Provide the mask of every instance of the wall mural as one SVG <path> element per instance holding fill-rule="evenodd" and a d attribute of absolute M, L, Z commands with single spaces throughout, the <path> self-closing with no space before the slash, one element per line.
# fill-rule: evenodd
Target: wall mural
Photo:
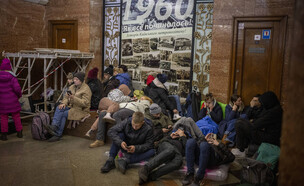
<path fill-rule="evenodd" d="M 189 92 L 190 88 L 190 79 L 191 59 L 192 43 L 194 4 L 194 0 L 124 0 L 122 6 L 122 21 L 121 64 L 128 65 L 133 81 L 133 85 L 135 89 L 140 89 L 146 86 L 145 81 L 149 74 L 164 73 L 168 75 L 168 80 L 165 84 L 169 90 L 169 94 L 178 95 L 185 98 Z"/>
<path fill-rule="evenodd" d="M 210 62 L 211 46 L 212 36 L 213 14 L 213 3 L 201 3 L 196 5 L 196 19 L 195 32 L 194 36 L 195 38 L 193 62 L 193 74 L 192 89 L 202 93 L 202 95 L 206 95 L 209 91 L 209 78 Z"/>
<path fill-rule="evenodd" d="M 120 0 L 107 0 L 105 3 L 105 9 L 104 13 L 105 15 L 105 19 L 104 24 L 105 22 L 104 41 L 104 66 L 109 66 L 110 64 L 116 66 L 120 65 L 119 64 L 120 34 L 120 8 L 121 10 Z"/>
<path fill-rule="evenodd" d="M 117 66 L 120 64 L 124 64 L 128 66 L 130 70 L 130 74 L 133 79 L 133 85 L 135 89 L 142 89 L 145 85 L 145 80 L 148 74 L 165 73 L 169 76 L 167 85 L 170 94 L 178 94 L 182 97 L 186 96 L 190 88 L 190 74 L 192 41 L 192 32 L 189 27 L 193 27 L 193 11 L 190 11 L 193 6 L 193 1 L 189 0 L 154 0 L 150 1 L 144 0 L 106 0 L 105 4 L 104 61 L 104 66 L 112 65 Z M 197 2 L 196 9 L 196 14 L 194 40 L 192 90 L 198 91 L 205 95 L 209 90 L 209 75 L 212 33 L 213 17 L 213 1 Z M 179 7 L 173 17 L 169 11 L 175 10 L 173 6 L 178 4 Z M 161 7 L 170 4 L 171 4 L 169 9 Z M 120 19 L 122 19 L 122 35 L 120 32 L 121 28 Z M 122 18 L 120 14 L 122 6 Z M 120 37 L 123 38 L 120 44 Z M 120 47 L 121 49 L 121 60 L 120 57 Z M 168 18 L 164 19 L 168 14 Z M 125 14 L 127 9 L 127 16 Z"/>

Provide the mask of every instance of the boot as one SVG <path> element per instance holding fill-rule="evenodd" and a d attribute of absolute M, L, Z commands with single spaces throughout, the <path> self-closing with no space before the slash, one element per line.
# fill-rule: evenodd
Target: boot
<path fill-rule="evenodd" d="M 2 133 L 1 136 L 1 140 L 3 141 L 7 141 L 8 140 L 7 135 L 7 133 Z"/>
<path fill-rule="evenodd" d="M 89 145 L 90 148 L 94 148 L 97 147 L 105 145 L 103 144 L 105 143 L 101 140 L 97 140 L 95 141 Z"/>
<path fill-rule="evenodd" d="M 17 137 L 19 138 L 23 138 L 22 129 L 21 131 L 17 131 Z"/>

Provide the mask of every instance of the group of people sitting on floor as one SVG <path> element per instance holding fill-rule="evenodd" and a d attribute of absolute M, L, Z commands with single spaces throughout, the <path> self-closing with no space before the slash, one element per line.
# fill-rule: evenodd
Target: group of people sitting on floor
<path fill-rule="evenodd" d="M 199 185 L 205 174 L 206 168 L 230 163 L 238 156 L 245 156 L 245 149 L 251 144 L 269 143 L 279 145 L 281 132 L 282 114 L 282 109 L 276 95 L 270 91 L 263 94 L 254 96 L 248 108 L 244 107 L 241 97 L 237 95 L 232 95 L 229 103 L 225 108 L 225 117 L 223 117 L 223 110 L 211 93 L 207 94 L 196 122 L 192 118 L 181 117 L 177 107 L 177 103 L 174 97 L 170 97 L 165 84 L 167 77 L 164 73 L 147 77 L 147 86 L 144 90 L 145 95 L 140 97 L 132 97 L 132 84 L 125 65 L 119 68 L 108 67 L 104 72 L 104 82 L 99 82 L 91 79 L 96 79 L 98 69 L 89 72 L 87 83 L 84 82 L 84 73 L 80 72 L 73 74 L 73 80 L 74 84 L 70 86 L 60 105 L 56 109 L 52 125 L 46 126 L 49 133 L 54 136 L 48 141 L 58 141 L 62 135 L 66 120 L 81 120 L 88 116 L 90 108 L 98 107 L 99 115 L 89 131 L 84 135 L 89 136 L 96 131 L 96 140 L 88 146 L 92 148 L 103 146 L 107 135 L 114 141 L 111 146 L 108 159 L 101 169 L 101 173 L 106 173 L 115 168 L 125 174 L 128 165 L 146 160 L 146 164 L 139 169 L 139 184 L 149 182 L 180 168 L 183 163 L 183 157 L 185 156 L 187 168 L 187 172 L 183 181 L 183 185 Z M 114 161 L 120 150 L 120 157 L 115 165 Z M 110 122 L 113 126 L 107 132 L 106 127 Z M 194 165 L 198 164 L 198 169 L 195 173 Z M 101 89 L 97 90 L 96 84 L 100 85 Z M 232 151 L 227 148 L 236 146 Z M 218 136 L 221 141 L 216 140 Z"/>

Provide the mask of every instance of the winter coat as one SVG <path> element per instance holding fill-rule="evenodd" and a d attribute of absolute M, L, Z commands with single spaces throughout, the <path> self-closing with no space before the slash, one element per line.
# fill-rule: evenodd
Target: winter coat
<path fill-rule="evenodd" d="M 223 114 L 222 109 L 219 104 L 215 101 L 215 106 L 211 112 L 209 114 L 212 120 L 218 124 L 219 122 L 220 124 L 220 120 L 221 122 L 223 118 Z M 203 108 L 198 115 L 198 119 L 200 120 L 206 116 L 207 114 L 207 108 Z"/>
<path fill-rule="evenodd" d="M 144 95 L 150 97 L 149 94 L 151 88 L 149 84 L 148 86 L 147 86 L 143 89 L 144 93 Z"/>
<path fill-rule="evenodd" d="M 118 89 L 113 89 L 115 90 L 111 90 L 108 95 L 107 97 L 112 101 L 119 103 L 126 102 L 130 101 L 131 98 L 129 96 L 125 96 L 123 92 L 122 91 Z"/>
<path fill-rule="evenodd" d="M 256 107 L 252 107 L 248 108 L 247 112 L 246 110 L 246 115 L 247 119 L 253 122 L 255 121 L 255 119 L 259 118 L 263 111 L 263 107 L 262 106 L 258 107 L 254 106 Z"/>
<path fill-rule="evenodd" d="M 21 108 L 20 104 L 18 100 L 22 95 L 20 86 L 17 79 L 13 73 L 11 72 L 4 71 L 0 71 L 0 114 L 4 114 L 20 112 Z"/>
<path fill-rule="evenodd" d="M 150 101 L 146 100 L 139 100 L 135 102 L 128 102 L 120 103 L 119 105 L 120 109 L 125 108 L 129 109 L 135 112 L 140 112 L 145 113 L 145 109 L 149 108 L 150 106 Z"/>
<path fill-rule="evenodd" d="M 155 118 L 154 116 L 150 114 L 149 108 L 148 107 L 145 111 L 145 118 L 149 120 L 153 125 L 153 132 L 155 139 L 156 142 L 164 137 L 164 134 L 162 130 L 163 128 L 167 128 L 169 125 L 173 126 L 173 124 L 169 117 L 166 115 L 162 113 L 160 113 L 160 117 L 159 118 Z"/>
<path fill-rule="evenodd" d="M 180 153 L 183 157 L 185 154 L 185 150 L 186 146 L 187 138 L 188 137 L 184 136 L 177 138 L 173 139 L 169 136 L 164 137 L 160 142 L 159 145 L 162 143 L 167 142 L 174 146 L 174 149 L 175 147 L 177 153 Z"/>
<path fill-rule="evenodd" d="M 62 102 L 70 108 L 71 108 L 68 113 L 68 120 L 80 120 L 86 116 L 90 112 L 90 108 L 91 98 L 92 94 L 90 89 L 88 85 L 87 84 L 83 82 L 81 86 L 78 88 L 76 88 L 75 84 L 69 87 L 69 89 L 74 97 L 72 100 L 68 100 L 68 96 L 66 94 Z"/>
<path fill-rule="evenodd" d="M 120 84 L 118 85 L 124 84 L 126 85 L 131 89 L 130 87 L 131 83 L 130 84 L 131 80 L 129 73 L 120 73 L 118 74 L 114 77 L 120 81 Z"/>
<path fill-rule="evenodd" d="M 147 151 L 153 148 L 154 137 L 153 136 L 153 131 L 152 127 L 145 123 L 144 123 L 140 129 L 136 130 L 133 129 L 131 124 L 132 118 L 129 118 L 117 124 L 110 128 L 107 134 L 113 141 L 116 145 L 120 147 L 122 142 L 125 141 L 128 146 L 133 145 L 135 146 L 135 153 L 142 153 Z M 123 133 L 125 140 L 122 140 L 119 135 L 119 133 Z"/>
<path fill-rule="evenodd" d="M 162 112 L 165 113 L 167 113 L 167 109 L 171 111 L 172 111 L 175 109 L 173 104 L 171 104 L 168 98 L 169 94 L 167 89 L 164 85 L 164 84 L 159 81 L 156 77 L 150 85 L 151 89 L 149 91 L 149 96 L 153 101 L 153 102 L 157 104 L 162 108 Z"/>
<path fill-rule="evenodd" d="M 98 109 L 99 102 L 101 99 L 102 93 L 101 95 L 102 89 L 102 85 L 100 80 L 98 79 L 88 79 L 87 84 L 89 87 L 92 93 L 91 102 L 91 109 Z"/>
<path fill-rule="evenodd" d="M 227 104 L 226 108 L 225 106 L 225 120 L 226 122 L 231 121 L 231 120 L 240 118 L 241 114 L 243 114 L 244 109 L 243 108 L 242 106 L 241 109 L 240 109 L 236 111 L 231 110 L 234 108 L 232 108 L 233 104 L 231 102 L 230 104 Z"/>
<path fill-rule="evenodd" d="M 115 79 L 116 78 L 112 76 L 108 81 L 103 82 L 102 86 L 103 86 L 102 90 L 103 90 L 102 94 L 101 99 L 104 97 L 107 97 L 110 91 L 114 89 L 118 88 L 120 83 L 119 80 Z"/>

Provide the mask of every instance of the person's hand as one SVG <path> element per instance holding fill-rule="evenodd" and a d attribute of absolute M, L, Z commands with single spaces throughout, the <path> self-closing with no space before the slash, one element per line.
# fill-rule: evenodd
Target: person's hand
<path fill-rule="evenodd" d="M 135 151 L 135 147 L 136 146 L 133 145 L 129 146 L 129 147 L 127 151 L 129 153 L 134 153 Z"/>
<path fill-rule="evenodd" d="M 237 111 L 238 106 L 234 103 L 233 107 L 232 108 L 233 111 Z"/>
<path fill-rule="evenodd" d="M 168 125 L 168 127 L 166 128 L 171 129 L 172 127 L 172 125 Z"/>
<path fill-rule="evenodd" d="M 219 144 L 219 142 L 214 138 L 214 134 L 212 133 L 208 133 L 210 134 L 207 134 L 205 138 L 208 143 L 212 145 L 218 146 Z"/>
<path fill-rule="evenodd" d="M 174 133 L 171 133 L 170 137 L 173 139 L 175 139 L 179 137 L 179 136 L 176 132 L 172 132 Z"/>
<path fill-rule="evenodd" d="M 162 129 L 163 133 L 165 133 L 169 132 L 169 129 L 163 128 Z"/>
<path fill-rule="evenodd" d="M 209 108 L 211 113 L 212 109 L 213 111 L 214 106 L 213 102 L 212 104 L 210 104 Z"/>
<path fill-rule="evenodd" d="M 250 102 L 250 107 L 252 107 L 256 106 L 256 104 L 254 100 L 252 99 Z"/>
<path fill-rule="evenodd" d="M 58 107 L 60 110 L 65 108 L 67 106 L 64 104 L 60 104 Z"/>
<path fill-rule="evenodd" d="M 185 136 L 185 134 L 183 130 L 179 129 L 174 133 L 177 133 L 180 137 Z"/>
<path fill-rule="evenodd" d="M 68 97 L 71 101 L 72 99 L 73 101 L 74 95 L 68 95 Z"/>
<path fill-rule="evenodd" d="M 127 144 L 123 141 L 121 144 L 121 146 L 124 150 L 128 151 Z"/>
<path fill-rule="evenodd" d="M 175 109 L 173 110 L 174 114 L 178 114 L 179 113 L 177 109 Z"/>

